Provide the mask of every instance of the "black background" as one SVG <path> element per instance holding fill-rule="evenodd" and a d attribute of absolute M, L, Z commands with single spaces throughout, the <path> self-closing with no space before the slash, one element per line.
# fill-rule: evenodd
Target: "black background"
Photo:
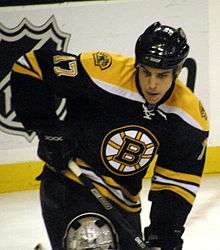
<path fill-rule="evenodd" d="M 91 0 L 83 0 L 79 1 L 73 0 L 0 0 L 0 7 L 12 6 L 25 5 L 43 4 L 50 4 L 57 3 L 72 2 L 76 2 L 89 1 L 93 1 Z"/>

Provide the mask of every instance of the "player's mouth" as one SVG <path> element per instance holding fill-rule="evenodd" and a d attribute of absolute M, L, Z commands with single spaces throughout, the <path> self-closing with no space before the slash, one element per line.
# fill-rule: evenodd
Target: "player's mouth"
<path fill-rule="evenodd" d="M 148 100 L 149 101 L 155 102 L 156 101 L 159 99 L 160 95 L 159 93 L 151 92 L 145 92 L 145 96 Z"/>
<path fill-rule="evenodd" d="M 152 92 L 146 92 L 146 96 L 148 96 L 154 98 L 158 96 L 159 94 L 160 93 Z"/>
<path fill-rule="evenodd" d="M 145 92 L 149 95 L 158 95 L 158 93 L 156 92 Z"/>

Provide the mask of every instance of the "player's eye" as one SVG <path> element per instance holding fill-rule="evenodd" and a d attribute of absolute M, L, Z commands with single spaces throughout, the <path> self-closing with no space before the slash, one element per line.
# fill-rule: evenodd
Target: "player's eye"
<path fill-rule="evenodd" d="M 144 75 L 147 77 L 151 75 L 152 74 L 148 71 L 144 70 Z"/>
<path fill-rule="evenodd" d="M 158 74 L 158 78 L 163 79 L 167 77 L 169 75 L 167 74 Z"/>
<path fill-rule="evenodd" d="M 151 75 L 151 73 L 147 70 L 143 68 L 142 67 L 142 71 L 145 77 L 147 77 Z"/>

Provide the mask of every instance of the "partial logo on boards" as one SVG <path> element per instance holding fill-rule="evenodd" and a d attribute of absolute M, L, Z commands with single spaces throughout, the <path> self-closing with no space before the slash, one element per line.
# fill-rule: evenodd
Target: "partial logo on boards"
<path fill-rule="evenodd" d="M 110 171 L 117 175 L 126 176 L 133 175 L 148 168 L 149 164 L 153 159 L 159 146 L 159 143 L 155 136 L 147 129 L 143 127 L 135 125 L 131 125 L 118 128 L 111 131 L 106 135 L 103 141 L 101 149 L 101 157 L 104 164 Z"/>
<path fill-rule="evenodd" d="M 69 43 L 70 36 L 71 35 L 60 30 L 57 24 L 55 17 L 51 16 L 43 25 L 37 26 L 33 25 L 28 19 L 24 18 L 19 25 L 13 28 L 7 28 L 4 24 L 0 23 L 0 62 L 1 60 L 0 69 L 0 130 L 6 133 L 15 135 L 24 136 L 30 143 L 36 134 L 32 131 L 26 131 L 17 117 L 12 105 L 11 100 L 10 75 L 10 71 L 14 62 L 27 52 L 31 50 L 43 48 L 66 51 Z M 56 111 L 61 120 L 65 115 L 65 99 L 57 99 Z"/>
<path fill-rule="evenodd" d="M 111 66 L 112 62 L 112 58 L 109 54 L 105 52 L 100 51 L 98 52 L 93 54 L 93 57 L 95 66 L 99 66 L 101 70 L 104 70 Z"/>

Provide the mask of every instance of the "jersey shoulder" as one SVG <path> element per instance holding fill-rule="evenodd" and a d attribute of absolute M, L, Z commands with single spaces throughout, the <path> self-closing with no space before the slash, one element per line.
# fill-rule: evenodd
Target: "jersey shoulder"
<path fill-rule="evenodd" d="M 185 122 L 194 127 L 204 131 L 208 131 L 209 129 L 208 120 L 206 112 L 202 104 L 202 103 L 196 95 L 183 83 L 178 79 L 177 78 L 174 90 L 171 96 L 161 107 L 165 112 L 169 113 L 173 113 L 177 115 L 182 118 Z"/>
<path fill-rule="evenodd" d="M 106 89 L 110 87 L 114 88 L 118 88 L 135 93 L 137 90 L 135 84 L 135 63 L 133 58 L 124 56 L 123 55 L 110 52 L 98 51 L 93 51 L 89 52 L 85 52 L 80 55 L 80 61 L 82 65 L 91 79 L 97 84 Z"/>

